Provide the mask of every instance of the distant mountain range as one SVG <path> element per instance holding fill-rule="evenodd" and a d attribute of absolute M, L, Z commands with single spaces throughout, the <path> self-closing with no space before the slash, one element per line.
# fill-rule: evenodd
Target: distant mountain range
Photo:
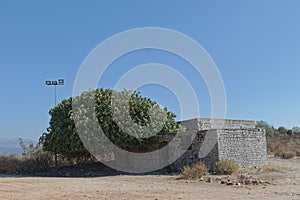
<path fill-rule="evenodd" d="M 0 137 L 0 154 L 22 154 L 23 152 L 23 151 L 19 144 L 19 138 L 8 138 Z M 25 142 L 24 143 L 28 144 L 32 143 L 36 144 L 36 142 L 32 140 L 28 139 L 23 139 L 23 138 L 21 139 Z"/>

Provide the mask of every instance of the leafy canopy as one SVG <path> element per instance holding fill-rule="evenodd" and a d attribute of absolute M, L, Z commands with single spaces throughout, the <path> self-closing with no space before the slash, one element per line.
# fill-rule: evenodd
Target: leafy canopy
<path fill-rule="evenodd" d="M 89 152 L 82 143 L 81 139 L 86 138 L 92 145 L 102 145 L 103 139 L 96 134 L 98 130 L 94 130 L 92 119 L 95 117 L 100 125 L 103 132 L 115 145 L 126 150 L 133 151 L 147 151 L 158 142 L 159 137 L 168 132 L 184 130 L 175 120 L 176 115 L 165 108 L 160 108 L 158 104 L 150 99 L 143 97 L 137 92 L 124 90 L 119 92 L 114 90 L 102 88 L 85 92 L 79 96 L 65 100 L 49 111 L 51 117 L 48 130 L 40 138 L 40 143 L 44 150 L 54 153 L 67 158 L 91 157 Z M 72 100 L 75 107 L 75 112 L 72 106 Z M 80 137 L 76 129 L 80 129 Z M 73 113 L 81 113 L 79 116 Z M 135 127 L 131 126 L 133 121 Z M 117 101 L 112 104 L 112 100 Z M 164 119 L 163 124 L 160 119 Z M 127 109 L 129 113 L 124 112 Z M 74 121 L 76 121 L 77 128 Z"/>

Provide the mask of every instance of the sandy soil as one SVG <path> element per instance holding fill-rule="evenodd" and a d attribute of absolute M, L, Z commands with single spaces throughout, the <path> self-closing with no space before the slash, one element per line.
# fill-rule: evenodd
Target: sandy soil
<path fill-rule="evenodd" d="M 275 158 L 269 158 L 269 164 L 275 169 L 264 172 L 249 172 L 258 177 L 268 180 L 272 184 L 262 185 L 255 185 L 239 187 L 240 186 L 231 186 L 221 185 L 216 179 L 211 183 L 203 181 L 192 181 L 178 180 L 178 177 L 172 176 L 119 176 L 88 178 L 50 178 L 28 177 L 0 177 L 0 199 L 95 199 L 115 199 L 128 200 L 134 199 L 138 200 L 143 199 L 151 200 L 174 199 L 198 199 L 210 199 L 235 200 L 239 199 L 281 200 L 285 199 L 300 200 L 300 158 L 290 160 L 286 160 Z"/>

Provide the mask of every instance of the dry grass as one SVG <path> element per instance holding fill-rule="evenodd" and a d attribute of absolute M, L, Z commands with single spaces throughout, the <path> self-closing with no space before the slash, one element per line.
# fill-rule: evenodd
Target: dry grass
<path fill-rule="evenodd" d="M 294 135 L 279 134 L 275 134 L 271 136 L 267 136 L 267 146 L 268 154 L 269 154 L 281 157 L 287 159 L 288 159 L 292 158 L 296 156 L 300 156 L 300 134 Z"/>
<path fill-rule="evenodd" d="M 202 178 L 207 175 L 208 175 L 208 169 L 206 165 L 204 163 L 200 162 L 195 164 L 194 164 L 190 166 L 186 166 L 184 167 L 182 172 L 180 176 L 182 179 L 189 180 L 196 180 Z"/>
<path fill-rule="evenodd" d="M 41 152 L 36 152 L 36 153 L 29 155 L 4 155 L 0 156 L 0 173 L 3 174 L 32 174 L 41 170 L 45 170 L 49 167 L 49 163 L 50 157 L 47 153 Z"/>
<path fill-rule="evenodd" d="M 272 164 L 269 163 L 269 164 L 263 166 L 259 168 L 240 168 L 238 171 L 239 174 L 254 174 L 252 175 L 261 174 L 275 172 L 281 172 L 285 170 L 282 166 L 280 166 Z"/>
<path fill-rule="evenodd" d="M 229 160 L 222 160 L 218 162 L 215 165 L 216 174 L 221 175 L 229 175 L 236 174 L 238 171 L 239 167 L 237 163 L 233 161 Z"/>
<path fill-rule="evenodd" d="M 262 173 L 271 172 L 280 172 L 284 170 L 283 167 L 276 165 L 272 164 L 268 164 L 258 169 L 258 171 Z"/>
<path fill-rule="evenodd" d="M 292 151 L 285 151 L 284 153 L 283 151 L 282 158 L 286 159 L 290 159 L 295 157 L 297 155 L 296 152 Z"/>

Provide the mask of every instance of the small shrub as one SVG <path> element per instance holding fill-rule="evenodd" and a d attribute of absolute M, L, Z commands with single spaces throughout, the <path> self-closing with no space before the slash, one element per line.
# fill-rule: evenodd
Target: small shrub
<path fill-rule="evenodd" d="M 229 175 L 236 174 L 238 171 L 239 167 L 237 163 L 231 160 L 222 160 L 218 162 L 215 165 L 216 174 L 221 175 Z"/>
<path fill-rule="evenodd" d="M 296 152 L 292 151 L 287 151 L 282 154 L 282 158 L 286 159 L 290 159 L 296 156 Z"/>
<path fill-rule="evenodd" d="M 181 176 L 182 179 L 191 180 L 196 180 L 201 178 L 207 175 L 208 174 L 208 170 L 207 166 L 203 163 L 201 162 L 199 162 L 190 166 L 185 166 L 182 171 Z"/>

